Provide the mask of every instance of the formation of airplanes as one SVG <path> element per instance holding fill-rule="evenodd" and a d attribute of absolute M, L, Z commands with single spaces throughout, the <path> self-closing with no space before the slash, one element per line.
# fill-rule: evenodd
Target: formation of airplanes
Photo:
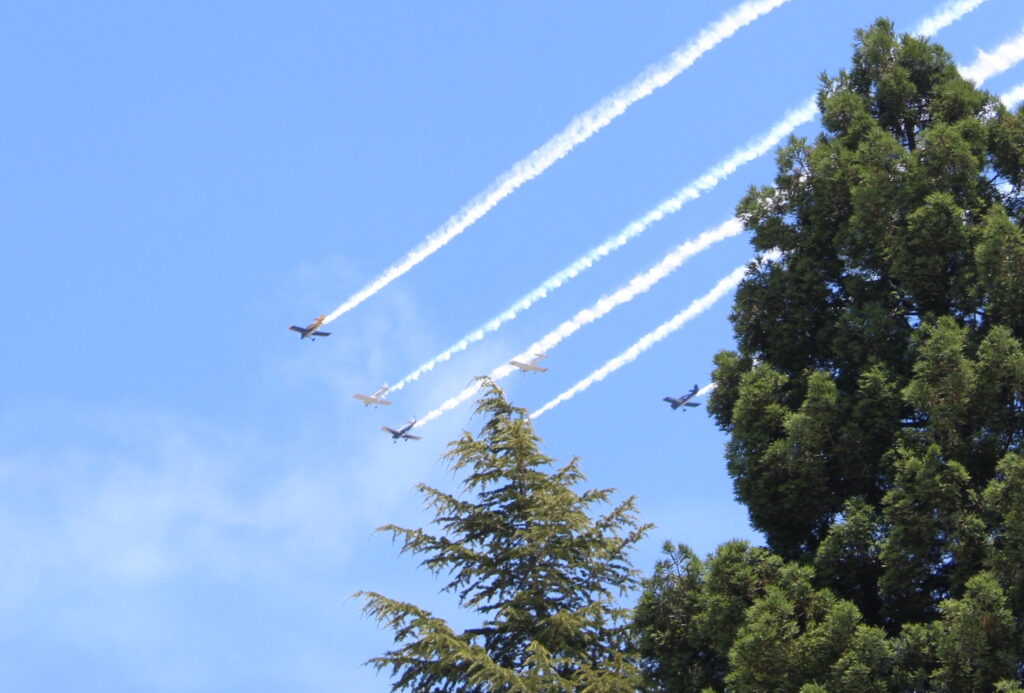
<path fill-rule="evenodd" d="M 322 314 L 309 325 L 304 327 L 293 325 L 287 329 L 299 333 L 301 339 L 329 336 L 331 333 L 319 330 L 326 317 Z M 369 395 L 358 393 L 352 396 L 362 402 L 364 406 L 389 405 L 393 402 L 385 399 L 389 386 L 385 384 Z M 421 440 L 421 437 L 410 433 L 416 422 L 415 417 L 401 427 L 397 429 L 382 425 L 381 430 L 391 435 L 394 442 L 401 440 Z M 699 407 L 699 403 L 690 401 L 698 394 L 699 386 L 695 384 L 691 390 L 677 398 L 669 396 L 662 400 L 668 402 L 673 410 L 683 407 Z M 548 357 L 546 353 L 537 353 L 533 358 L 526 362 L 514 360 L 509 361 L 510 365 L 514 366 L 524 373 L 531 372 L 546 372 L 548 368 L 538 365 L 541 360 Z"/>

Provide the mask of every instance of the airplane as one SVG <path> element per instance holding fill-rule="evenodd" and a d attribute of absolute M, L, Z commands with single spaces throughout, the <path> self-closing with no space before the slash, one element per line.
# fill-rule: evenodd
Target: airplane
<path fill-rule="evenodd" d="M 364 406 L 375 405 L 389 405 L 393 402 L 383 399 L 389 389 L 386 383 L 384 384 L 371 395 L 355 394 L 353 397 L 363 402 Z"/>
<path fill-rule="evenodd" d="M 535 354 L 535 357 L 526 363 L 514 360 L 510 361 L 509 364 L 519 368 L 524 374 L 529 371 L 538 372 L 546 372 L 548 368 L 539 366 L 537 365 L 540 360 L 548 356 L 544 353 Z"/>
<path fill-rule="evenodd" d="M 325 319 L 325 315 L 321 314 L 320 316 L 306 327 L 302 327 L 293 325 L 288 328 L 291 330 L 301 334 L 300 340 L 308 337 L 312 337 L 314 342 L 316 337 L 325 337 L 330 335 L 332 333 L 319 331 L 317 329 L 321 326 Z"/>
<path fill-rule="evenodd" d="M 696 395 L 699 389 L 698 385 L 695 384 L 692 390 L 678 398 L 666 397 L 662 400 L 670 403 L 673 411 L 681 406 L 692 407 L 696 407 L 700 406 L 699 403 L 695 403 L 688 401 Z"/>
<path fill-rule="evenodd" d="M 412 440 L 420 440 L 421 437 L 413 435 L 408 432 L 416 423 L 416 419 L 414 417 L 411 421 L 407 422 L 404 426 L 397 430 L 391 428 L 387 426 L 382 426 L 380 429 L 390 434 L 394 440 L 393 442 L 397 442 L 399 439 Z"/>

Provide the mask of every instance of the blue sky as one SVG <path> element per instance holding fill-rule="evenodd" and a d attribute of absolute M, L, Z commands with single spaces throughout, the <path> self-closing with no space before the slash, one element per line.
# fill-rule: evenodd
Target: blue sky
<path fill-rule="evenodd" d="M 682 243 L 726 220 L 748 185 L 771 182 L 773 157 L 762 156 L 491 335 L 395 394 L 392 407 L 365 410 L 352 396 L 404 376 L 766 130 L 812 93 L 823 70 L 833 74 L 848 63 L 854 31 L 884 13 L 909 32 L 940 3 L 792 0 L 736 33 L 501 203 L 448 245 L 334 323 L 330 339 L 300 342 L 286 327 L 332 311 L 578 115 L 663 60 L 737 3 L 401 2 L 0 4 L 3 108 L 0 112 L 0 206 L 4 381 L 0 399 L 0 684 L 3 690 L 153 691 L 384 691 L 389 680 L 360 664 L 390 646 L 390 636 L 362 617 L 352 591 L 369 589 L 418 603 L 459 624 L 467 623 L 435 580 L 372 528 L 387 522 L 420 527 L 427 519 L 413 485 L 458 486 L 437 460 L 447 441 L 478 426 L 465 403 L 421 428 L 422 442 L 394 444 L 377 429 L 426 413 Z M 664 540 L 684 541 L 703 554 L 732 537 L 757 539 L 733 498 L 722 455 L 724 438 L 703 411 L 672 412 L 660 399 L 708 382 L 713 353 L 732 344 L 728 297 L 624 368 L 536 421 L 546 454 L 564 460 L 578 454 L 590 484 L 637 496 L 643 519 L 657 525 L 633 558 L 648 573 Z M 510 399 L 533 411 L 702 295 L 752 253 L 742 234 L 716 244 L 641 295 L 552 349 L 546 373 L 503 380 Z M 1016 0 L 989 0 L 935 37 L 965 66 L 1024 30 L 1024 7 Z M 1020 64 L 985 82 L 998 95 L 1024 81 Z"/>

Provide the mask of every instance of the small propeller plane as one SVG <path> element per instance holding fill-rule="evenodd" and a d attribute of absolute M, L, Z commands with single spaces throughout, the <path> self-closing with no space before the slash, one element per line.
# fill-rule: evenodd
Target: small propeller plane
<path fill-rule="evenodd" d="M 325 337 L 330 335 L 330 332 L 317 331 L 323 323 L 325 319 L 325 315 L 321 314 L 317 319 L 305 327 L 293 325 L 289 327 L 290 330 L 300 333 L 300 339 L 304 339 L 311 336 L 314 342 L 316 337 Z"/>
<path fill-rule="evenodd" d="M 353 397 L 363 402 L 364 406 L 377 405 L 389 405 L 393 402 L 383 399 L 389 389 L 387 384 L 384 384 L 371 395 L 355 394 Z"/>
<path fill-rule="evenodd" d="M 382 426 L 381 429 L 391 435 L 395 443 L 400 439 L 411 440 L 421 440 L 420 436 L 413 435 L 408 432 L 412 429 L 416 422 L 415 417 L 413 419 L 397 430 L 391 428 L 387 426 Z"/>
<path fill-rule="evenodd" d="M 528 362 L 524 363 L 519 361 L 513 360 L 508 363 L 519 369 L 524 373 L 531 371 L 534 372 L 546 372 L 549 368 L 538 366 L 539 361 L 547 357 L 547 354 L 543 353 L 535 354 L 535 357 Z"/>
<path fill-rule="evenodd" d="M 669 397 L 665 397 L 662 401 L 669 402 L 673 410 L 677 409 L 681 406 L 692 407 L 696 407 L 700 406 L 699 403 L 690 402 L 691 399 L 696 396 L 699 389 L 699 386 L 695 384 L 692 389 L 692 390 L 677 398 Z"/>

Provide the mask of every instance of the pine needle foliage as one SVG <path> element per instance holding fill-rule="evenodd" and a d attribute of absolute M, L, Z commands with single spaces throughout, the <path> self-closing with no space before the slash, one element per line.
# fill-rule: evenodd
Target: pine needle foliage
<path fill-rule="evenodd" d="M 401 552 L 422 556 L 421 564 L 435 576 L 448 579 L 442 590 L 456 595 L 461 608 L 481 614 L 481 625 L 456 634 L 445 621 L 416 606 L 372 592 L 357 593 L 365 599 L 364 612 L 394 632 L 397 648 L 367 662 L 392 674 L 392 690 L 439 691 L 636 691 L 642 682 L 629 626 L 630 612 L 617 601 L 638 585 L 638 574 L 629 561 L 629 552 L 651 527 L 639 521 L 633 497 L 621 502 L 604 515 L 595 515 L 595 507 L 609 504 L 614 489 L 574 491 L 585 479 L 575 458 L 561 467 L 542 453 L 527 411 L 510 405 L 500 388 L 485 377 L 475 413 L 486 420 L 478 437 L 467 432 L 450 444 L 443 458 L 454 474 L 465 474 L 458 496 L 421 484 L 417 488 L 434 514 L 432 531 L 387 525 L 378 529 L 401 543 Z"/>
<path fill-rule="evenodd" d="M 822 132 L 812 139 L 793 138 L 778 151 L 774 184 L 751 188 L 736 208 L 758 252 L 772 251 L 773 261 L 754 265 L 738 287 L 731 317 L 738 348 L 718 354 L 709 411 L 729 437 L 725 456 L 737 497 L 768 545 L 757 552 L 726 544 L 702 562 L 683 545 L 670 549 L 649 580 L 637 611 L 637 628 L 651 678 L 671 690 L 786 691 L 1012 691 L 1024 684 L 1024 521 L 1024 106 L 1013 111 L 960 75 L 950 54 L 925 38 L 896 33 L 891 22 L 882 18 L 856 34 L 851 65 L 833 77 L 823 75 L 818 97 Z M 778 571 L 759 574 L 752 567 L 779 563 Z"/>

